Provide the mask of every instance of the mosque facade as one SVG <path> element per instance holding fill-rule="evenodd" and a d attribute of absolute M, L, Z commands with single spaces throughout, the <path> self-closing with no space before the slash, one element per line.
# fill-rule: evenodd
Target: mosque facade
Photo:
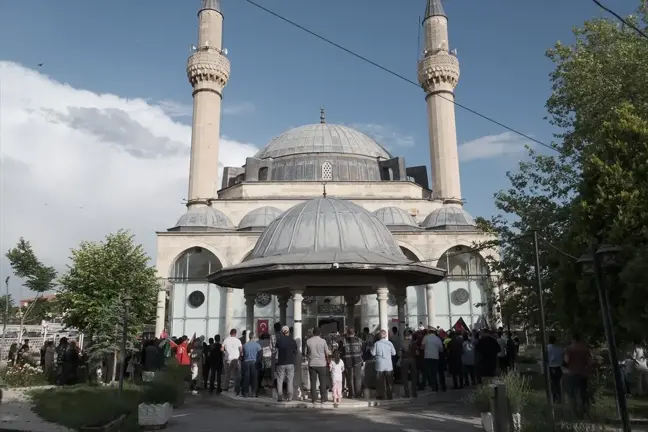
<path fill-rule="evenodd" d="M 395 244 L 399 256 L 446 271 L 446 276 L 438 283 L 403 287 L 401 295 L 389 294 L 379 311 L 380 293 L 356 295 L 327 295 L 326 289 L 301 296 L 300 327 L 333 326 L 341 330 L 345 326 L 377 328 L 387 325 L 409 326 L 430 325 L 448 329 L 461 321 L 469 327 L 482 327 L 488 316 L 488 295 L 494 288 L 485 260 L 486 252 L 472 250 L 473 244 L 490 238 L 478 229 L 473 217 L 465 210 L 461 193 L 453 92 L 459 78 L 459 62 L 448 42 L 448 20 L 440 0 L 428 0 L 423 21 L 425 48 L 417 68 L 427 107 L 431 176 L 425 166 L 408 166 L 403 158 L 392 154 L 370 137 L 347 126 L 328 123 L 323 108 L 318 122 L 294 128 L 276 137 L 241 167 L 225 167 L 219 182 L 219 140 L 223 91 L 230 76 L 230 64 L 222 47 L 223 13 L 218 0 L 203 0 L 198 15 L 199 25 L 198 42 L 187 63 L 187 74 L 193 89 L 194 102 L 187 210 L 172 228 L 157 233 L 157 269 L 161 283 L 157 307 L 156 334 L 164 330 L 173 335 L 225 335 L 232 328 L 265 331 L 278 321 L 292 326 L 296 309 L 290 296 L 273 295 L 257 288 L 253 294 L 242 289 L 221 286 L 208 282 L 208 275 L 241 264 L 272 247 L 272 254 L 308 250 L 310 255 L 325 248 L 331 262 L 341 254 L 361 262 L 367 254 Z M 320 219 L 321 205 L 333 209 Z M 376 241 L 374 231 L 388 240 Z M 316 200 L 324 195 L 336 200 Z"/>

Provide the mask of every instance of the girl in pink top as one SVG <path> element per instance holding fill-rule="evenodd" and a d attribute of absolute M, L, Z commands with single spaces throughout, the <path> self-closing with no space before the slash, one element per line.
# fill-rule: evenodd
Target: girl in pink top
<path fill-rule="evenodd" d="M 334 406 L 338 406 L 342 397 L 342 384 L 344 368 L 344 364 L 341 360 L 339 351 L 336 350 L 334 353 L 333 359 L 330 363 L 329 367 L 331 372 L 331 376 L 333 384 L 333 388 L 332 389 Z"/>

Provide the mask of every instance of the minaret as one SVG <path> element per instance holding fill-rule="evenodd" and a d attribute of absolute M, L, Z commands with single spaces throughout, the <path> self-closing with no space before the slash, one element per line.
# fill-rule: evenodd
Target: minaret
<path fill-rule="evenodd" d="M 202 5 L 198 13 L 199 25 L 198 44 L 194 53 L 189 57 L 187 67 L 187 76 L 193 88 L 193 116 L 188 199 L 187 206 L 202 205 L 208 204 L 215 197 L 218 183 L 220 128 L 222 92 L 229 78 L 230 64 L 222 48 L 223 17 L 218 0 L 202 0 Z"/>
<path fill-rule="evenodd" d="M 418 65 L 418 81 L 426 92 L 426 96 L 428 119 L 432 185 L 433 197 L 448 203 L 462 204 L 455 118 L 454 90 L 459 78 L 460 70 L 456 52 L 449 51 L 448 30 L 448 20 L 440 0 L 427 0 L 426 12 L 422 24 L 424 29 L 425 47 L 424 54 Z"/>

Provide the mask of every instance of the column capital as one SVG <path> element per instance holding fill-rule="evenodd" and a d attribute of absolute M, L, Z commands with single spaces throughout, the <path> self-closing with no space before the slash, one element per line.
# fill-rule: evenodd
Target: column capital
<path fill-rule="evenodd" d="M 290 299 L 290 295 L 278 295 L 277 298 L 278 302 L 281 307 L 286 307 L 288 302 Z"/>
<path fill-rule="evenodd" d="M 376 289 L 377 296 L 378 300 L 388 300 L 389 294 L 389 289 L 385 287 L 381 287 Z"/>
<path fill-rule="evenodd" d="M 226 288 L 226 293 L 228 294 L 232 293 L 233 295 L 234 289 L 235 288 Z"/>
<path fill-rule="evenodd" d="M 303 299 L 303 294 L 305 290 L 302 288 L 295 288 L 290 290 L 292 297 L 294 301 L 302 301 Z"/>
<path fill-rule="evenodd" d="M 247 293 L 244 295 L 245 299 L 245 304 L 249 306 L 251 304 L 253 305 L 256 298 L 256 294 L 251 294 Z"/>
<path fill-rule="evenodd" d="M 406 302 L 407 296 L 404 294 L 396 294 L 394 295 L 397 305 L 404 305 Z"/>

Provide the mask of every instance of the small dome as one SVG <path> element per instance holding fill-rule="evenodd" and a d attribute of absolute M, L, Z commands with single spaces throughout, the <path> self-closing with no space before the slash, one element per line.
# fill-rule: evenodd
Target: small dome
<path fill-rule="evenodd" d="M 181 216 L 175 226 L 167 231 L 213 231 L 228 230 L 235 229 L 229 218 L 221 211 L 209 206 L 194 206 L 188 210 L 185 214 Z"/>
<path fill-rule="evenodd" d="M 238 226 L 237 230 L 262 230 L 267 227 L 270 223 L 283 213 L 283 211 L 277 208 L 269 206 L 265 206 L 253 210 L 244 216 Z"/>
<path fill-rule="evenodd" d="M 390 229 L 411 229 L 413 228 L 418 229 L 419 227 L 414 218 L 403 209 L 396 207 L 385 207 L 377 210 L 373 213 L 376 217 L 379 220 Z"/>
<path fill-rule="evenodd" d="M 477 226 L 473 217 L 466 211 L 462 208 L 458 207 L 442 207 L 430 213 L 425 219 L 421 225 L 422 228 L 432 230 L 459 231 L 475 231 Z"/>
<path fill-rule="evenodd" d="M 351 202 L 333 198 L 319 197 L 294 206 L 272 222 L 260 237 L 250 256 L 250 260 L 281 255 L 302 255 L 302 261 L 333 262 L 356 262 L 411 263 L 404 255 L 385 225 L 367 210 Z"/>
<path fill-rule="evenodd" d="M 290 155 L 320 153 L 339 153 L 376 158 L 391 159 L 392 157 L 383 147 L 370 137 L 358 131 L 346 126 L 323 123 L 307 125 L 291 129 L 275 138 L 254 156 L 259 159 L 276 158 Z"/>

